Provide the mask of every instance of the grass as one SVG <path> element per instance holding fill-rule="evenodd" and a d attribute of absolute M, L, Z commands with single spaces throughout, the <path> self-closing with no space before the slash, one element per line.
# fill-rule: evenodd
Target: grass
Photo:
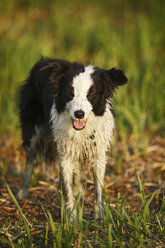
<path fill-rule="evenodd" d="M 146 132 L 150 136 L 156 133 L 163 134 L 165 130 L 164 121 L 165 111 L 164 70 L 164 27 L 165 11 L 164 4 L 160 1 L 143 1 L 139 0 L 133 1 L 127 0 L 123 2 L 119 0 L 115 1 L 87 1 L 83 4 L 75 0 L 71 3 L 68 1 L 34 1 L 15 1 L 9 0 L 7 5 L 5 1 L 1 1 L 0 6 L 1 12 L 0 19 L 2 24 L 0 30 L 1 43 L 0 50 L 0 129 L 1 133 L 15 129 L 19 126 L 16 101 L 17 97 L 17 90 L 22 81 L 28 76 L 29 71 L 32 66 L 41 56 L 59 57 L 73 61 L 76 60 L 86 64 L 90 63 L 107 69 L 115 66 L 122 68 L 125 72 L 129 79 L 129 83 L 118 91 L 115 98 L 114 103 L 117 115 L 121 117 L 118 119 L 119 135 L 124 141 L 129 133 L 133 133 L 136 141 L 138 142 Z"/>
<path fill-rule="evenodd" d="M 42 232 L 34 238 L 31 233 L 32 226 L 30 226 L 11 190 L 7 184 L 6 185 L 11 198 L 16 206 L 23 221 L 23 226 L 15 226 L 15 228 L 19 230 L 20 228 L 25 230 L 25 234 L 15 239 L 13 234 L 12 238 L 9 236 L 0 237 L 1 242 L 7 244 L 11 247 L 54 247 L 69 247 L 122 247 L 140 248 L 151 247 L 163 247 L 165 235 L 165 197 L 163 197 L 162 203 L 159 209 L 155 210 L 150 208 L 151 203 L 156 194 L 155 191 L 147 201 L 139 175 L 137 177 L 142 200 L 140 209 L 135 212 L 126 206 L 126 201 L 120 199 L 120 193 L 117 197 L 115 207 L 112 207 L 105 191 L 104 190 L 105 204 L 105 212 L 102 223 L 98 223 L 97 221 L 93 220 L 90 221 L 83 218 L 83 202 L 81 202 L 79 197 L 76 203 L 78 210 L 78 214 L 74 224 L 71 224 L 67 216 L 62 195 L 58 195 L 61 207 L 61 219 L 60 223 L 55 222 L 50 212 L 48 211 L 41 205 L 41 211 L 44 211 L 45 215 L 45 228 L 41 227 Z M 6 229 L 5 225 L 1 229 L 1 233 Z M 7 224 L 9 227 L 9 223 L 5 223 Z"/>
<path fill-rule="evenodd" d="M 21 217 L 26 230 L 27 240 L 27 245 L 28 247 L 32 247 L 32 238 L 30 232 L 29 226 L 27 221 L 21 209 L 21 208 L 18 203 L 10 188 L 6 182 L 6 186 L 11 198 L 12 198 L 12 199 L 18 210 Z M 13 242 L 12 245 L 13 246 L 14 246 Z M 9 240 L 10 242 L 12 241 L 10 240 Z"/>

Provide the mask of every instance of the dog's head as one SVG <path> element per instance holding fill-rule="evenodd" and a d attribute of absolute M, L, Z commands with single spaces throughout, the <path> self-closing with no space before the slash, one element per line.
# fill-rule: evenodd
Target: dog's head
<path fill-rule="evenodd" d="M 114 92 L 117 87 L 126 83 L 127 83 L 127 78 L 124 74 L 123 71 L 113 68 L 109 70 L 99 69 L 101 68 L 90 66 L 84 66 L 78 63 L 71 63 L 66 61 L 60 60 L 53 60 L 44 68 L 50 70 L 50 80 L 55 96 L 55 100 L 56 108 L 59 113 L 67 109 L 70 114 L 72 120 L 73 126 L 76 130 L 82 130 L 85 126 L 91 111 L 97 116 L 102 116 L 104 113 L 107 101 L 109 99 L 112 97 Z"/>

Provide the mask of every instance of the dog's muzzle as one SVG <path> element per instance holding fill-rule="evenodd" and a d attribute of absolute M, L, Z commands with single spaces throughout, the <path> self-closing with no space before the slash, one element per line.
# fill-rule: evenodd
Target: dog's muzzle
<path fill-rule="evenodd" d="M 72 119 L 73 125 L 73 127 L 77 130 L 81 130 L 85 127 L 87 120 L 83 119 L 85 115 L 85 112 L 81 110 L 77 110 L 79 111 L 75 111 L 74 114 L 74 115 L 76 119 Z"/>

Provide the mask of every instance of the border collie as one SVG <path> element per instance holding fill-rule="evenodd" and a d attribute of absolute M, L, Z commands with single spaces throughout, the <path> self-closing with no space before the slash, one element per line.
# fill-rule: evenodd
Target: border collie
<path fill-rule="evenodd" d="M 105 70 L 90 65 L 86 66 L 76 62 L 72 63 L 64 60 L 56 59 L 42 59 L 36 63 L 32 69 L 28 78 L 21 88 L 19 108 L 23 140 L 23 145 L 27 154 L 27 161 L 22 186 L 18 194 L 18 199 L 23 199 L 27 194 L 35 157 L 37 153 L 49 163 L 54 163 L 57 153 L 59 159 L 62 182 L 67 210 L 72 212 L 71 217 L 74 222 L 76 210 L 72 211 L 75 201 L 75 195 L 81 191 L 80 176 L 80 170 L 81 164 L 87 161 L 93 169 L 95 189 L 95 214 L 96 218 L 101 218 L 103 210 L 103 204 L 102 189 L 104 182 L 104 178 L 106 163 L 106 153 L 110 145 L 115 125 L 111 102 L 115 89 L 119 86 L 127 83 L 127 78 L 121 70 L 113 68 L 109 70 Z"/>

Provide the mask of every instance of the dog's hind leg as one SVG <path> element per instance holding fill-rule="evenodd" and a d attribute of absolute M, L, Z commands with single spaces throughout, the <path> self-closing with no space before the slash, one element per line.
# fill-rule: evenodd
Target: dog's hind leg
<path fill-rule="evenodd" d="M 21 200 L 27 196 L 28 192 L 28 188 L 30 181 L 33 169 L 34 161 L 34 154 L 33 156 L 30 152 L 27 156 L 27 160 L 25 168 L 24 177 L 23 175 L 23 180 L 21 188 L 18 193 L 17 196 L 18 199 Z"/>
<path fill-rule="evenodd" d="M 30 181 L 33 169 L 35 157 L 36 157 L 37 150 L 37 146 L 39 142 L 39 136 L 40 138 L 39 132 L 37 128 L 38 127 L 36 127 L 31 139 L 29 138 L 30 141 L 28 145 L 25 145 L 26 149 L 27 159 L 25 167 L 25 171 L 24 173 L 23 180 L 21 188 L 18 193 L 17 195 L 17 199 L 21 200 L 27 196 L 28 192 L 28 188 Z"/>

